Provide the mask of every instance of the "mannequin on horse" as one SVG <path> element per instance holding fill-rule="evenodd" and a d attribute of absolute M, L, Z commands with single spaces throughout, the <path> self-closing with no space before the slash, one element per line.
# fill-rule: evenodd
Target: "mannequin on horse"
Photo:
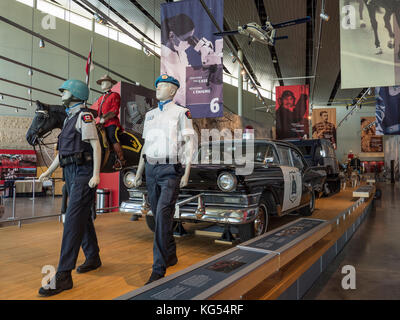
<path fill-rule="evenodd" d="M 124 167 L 138 164 L 143 142 L 140 134 L 129 130 L 122 129 L 118 118 L 120 98 L 118 93 L 111 91 L 111 85 L 116 82 L 108 76 L 104 76 L 96 82 L 101 85 L 104 94 L 93 104 L 92 108 L 96 107 L 99 109 L 88 109 L 96 119 L 97 125 L 96 125 L 101 147 L 101 172 L 108 173 L 120 170 Z M 27 142 L 33 146 L 39 146 L 45 136 L 55 129 L 62 129 L 64 122 L 67 117 L 66 107 L 62 106 L 45 104 L 36 100 L 37 107 L 35 111 L 35 115 L 26 135 Z"/>

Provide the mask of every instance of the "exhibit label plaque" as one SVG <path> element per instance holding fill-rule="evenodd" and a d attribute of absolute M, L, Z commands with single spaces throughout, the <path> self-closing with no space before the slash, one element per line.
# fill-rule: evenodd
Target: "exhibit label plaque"
<path fill-rule="evenodd" d="M 205 263 L 187 272 L 183 272 L 178 276 L 170 279 L 164 278 L 166 281 L 155 286 L 146 286 L 136 290 L 124 296 L 118 299 L 141 300 L 186 300 L 195 299 L 198 297 L 204 298 L 204 295 L 212 295 L 249 272 L 249 267 L 255 268 L 276 255 L 272 253 L 264 253 L 238 249 L 235 248 L 227 254 L 220 256 L 216 259 L 212 259 Z"/>
<path fill-rule="evenodd" d="M 251 250 L 261 252 L 277 252 L 279 253 L 283 251 L 283 249 L 292 243 L 300 241 L 307 234 L 312 231 L 326 222 L 327 221 L 322 220 L 312 219 L 299 219 L 290 224 L 286 225 L 285 226 L 274 231 L 266 234 L 257 239 L 251 240 L 237 247 L 246 250 Z"/>

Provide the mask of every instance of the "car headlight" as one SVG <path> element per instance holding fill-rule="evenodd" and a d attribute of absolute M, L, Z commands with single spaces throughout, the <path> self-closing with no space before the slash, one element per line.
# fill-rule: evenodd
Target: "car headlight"
<path fill-rule="evenodd" d="M 217 183 L 218 187 L 223 191 L 227 192 L 232 191 L 236 188 L 237 182 L 237 181 L 236 177 L 232 174 L 227 172 L 223 172 L 218 176 Z"/>
<path fill-rule="evenodd" d="M 136 175 L 136 172 L 134 171 L 129 171 L 125 173 L 123 180 L 124 184 L 128 189 L 133 187 L 133 183 Z"/>

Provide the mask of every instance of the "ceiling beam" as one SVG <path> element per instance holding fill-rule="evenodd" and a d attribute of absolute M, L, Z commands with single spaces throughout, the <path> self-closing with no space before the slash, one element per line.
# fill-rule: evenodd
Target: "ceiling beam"
<path fill-rule="evenodd" d="M 315 0 L 307 0 L 307 16 L 313 17 L 311 23 L 307 23 L 306 30 L 306 66 L 305 68 L 306 72 L 306 76 L 311 76 L 313 72 L 312 70 L 313 64 L 314 42 L 315 20 L 315 16 L 317 1 Z M 310 78 L 306 78 L 306 85 L 310 86 Z"/>

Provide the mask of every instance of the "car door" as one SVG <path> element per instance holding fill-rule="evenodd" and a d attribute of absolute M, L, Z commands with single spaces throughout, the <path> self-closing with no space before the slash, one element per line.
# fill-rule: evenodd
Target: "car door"
<path fill-rule="evenodd" d="M 293 163 L 293 166 L 297 168 L 301 174 L 302 186 L 302 190 L 301 205 L 309 202 L 310 198 L 310 189 L 312 185 L 312 176 L 311 176 L 309 171 L 309 167 L 304 159 L 300 153 L 296 150 L 292 148 L 290 150 Z"/>
<path fill-rule="evenodd" d="M 301 205 L 302 195 L 302 174 L 299 168 L 295 167 L 293 164 L 290 148 L 287 146 L 281 145 L 277 145 L 277 148 L 280 160 L 280 167 L 282 171 L 283 179 L 283 191 L 282 212 L 288 211 L 293 209 Z"/>

